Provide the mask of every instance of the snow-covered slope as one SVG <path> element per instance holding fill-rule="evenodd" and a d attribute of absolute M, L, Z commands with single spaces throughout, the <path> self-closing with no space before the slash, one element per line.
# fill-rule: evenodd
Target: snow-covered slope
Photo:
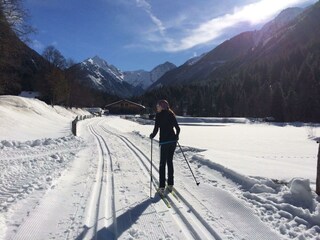
<path fill-rule="evenodd" d="M 104 60 L 97 56 L 93 57 L 94 58 L 89 58 L 81 63 L 75 66 L 76 67 L 80 68 L 79 74 L 78 78 L 81 83 L 93 89 L 109 93 L 109 94 L 116 95 L 122 97 L 131 97 L 134 93 L 134 87 L 123 80 L 123 73 L 118 69 L 114 66 L 109 64 Z"/>
<path fill-rule="evenodd" d="M 136 87 L 140 86 L 141 87 L 143 88 L 149 84 L 151 80 L 150 72 L 143 70 L 139 70 L 135 71 L 126 71 L 122 74 L 124 74 L 124 80 L 130 84 Z"/>
<path fill-rule="evenodd" d="M 70 123 L 78 115 L 88 115 L 88 112 L 80 109 L 67 109 L 57 106 L 52 107 L 41 101 L 40 100 L 14 96 L 0 96 L 0 140 L 18 140 L 23 141 L 28 140 L 32 140 L 44 137 L 44 136 L 56 138 L 71 134 Z"/>
<path fill-rule="evenodd" d="M 79 78 L 82 83 L 92 88 L 122 97 L 130 97 L 134 95 L 140 94 L 146 89 L 154 82 L 160 78 L 163 74 L 172 69 L 176 67 L 174 64 L 167 62 L 156 67 L 150 72 L 143 70 L 131 71 L 127 71 L 123 72 L 119 69 L 103 60 L 99 56 L 95 56 L 86 60 L 79 64 L 81 71 Z"/>
<path fill-rule="evenodd" d="M 157 66 L 149 72 L 144 70 L 132 71 L 125 71 L 124 74 L 124 80 L 136 87 L 140 87 L 145 90 L 151 85 L 155 82 L 167 72 L 171 70 L 176 68 L 176 65 L 173 64 L 169 62 L 164 63 Z"/>
<path fill-rule="evenodd" d="M 97 67 L 98 68 L 102 69 L 106 72 L 110 74 L 112 76 L 117 80 L 121 82 L 123 79 L 123 75 L 121 71 L 117 68 L 114 66 L 109 64 L 104 60 L 99 57 L 100 56 L 96 56 L 88 59 L 82 63 L 84 65 L 89 64 Z"/>

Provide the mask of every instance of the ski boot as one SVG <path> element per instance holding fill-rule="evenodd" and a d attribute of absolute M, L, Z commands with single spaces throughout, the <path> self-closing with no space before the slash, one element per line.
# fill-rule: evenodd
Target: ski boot
<path fill-rule="evenodd" d="M 167 190 L 171 193 L 173 190 L 173 185 L 168 185 L 167 188 Z"/>
<path fill-rule="evenodd" d="M 157 191 L 160 196 L 163 197 L 165 193 L 165 188 L 161 187 L 160 188 L 159 187 Z"/>

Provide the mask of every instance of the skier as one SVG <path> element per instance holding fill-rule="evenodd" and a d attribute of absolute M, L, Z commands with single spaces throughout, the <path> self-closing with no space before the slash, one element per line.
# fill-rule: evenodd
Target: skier
<path fill-rule="evenodd" d="M 155 119 L 155 123 L 153 131 L 150 135 L 150 138 L 153 139 L 156 135 L 160 127 L 160 136 L 159 140 L 160 148 L 160 155 L 159 178 L 159 187 L 158 192 L 160 195 L 164 195 L 165 185 L 165 178 L 166 164 L 168 167 L 168 184 L 167 189 L 171 192 L 173 188 L 174 182 L 174 178 L 173 157 L 177 142 L 179 138 L 180 128 L 177 122 L 174 112 L 170 109 L 169 104 L 166 100 L 159 100 L 156 106 L 157 112 Z M 175 128 L 175 131 L 172 129 Z"/>

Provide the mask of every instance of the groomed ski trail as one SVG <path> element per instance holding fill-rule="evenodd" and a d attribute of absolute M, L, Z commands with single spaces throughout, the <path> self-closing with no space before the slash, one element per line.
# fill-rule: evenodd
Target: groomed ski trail
<path fill-rule="evenodd" d="M 133 155 L 131 150 L 126 147 L 121 147 L 121 151 L 119 151 L 119 139 L 112 134 L 106 134 L 106 131 L 101 128 L 98 128 L 99 134 L 105 138 L 110 150 L 110 154 L 115 165 L 114 172 L 116 189 L 115 198 L 118 204 L 116 212 L 117 214 L 117 228 L 118 235 L 115 239 L 141 238 L 142 239 L 160 239 L 164 238 L 169 239 L 185 239 L 185 234 L 183 233 L 176 234 L 176 226 L 168 209 L 162 205 L 158 196 L 150 199 L 145 176 L 140 174 L 142 170 L 137 161 L 133 161 Z M 139 229 L 143 229 L 146 231 L 142 233 Z"/>
<path fill-rule="evenodd" d="M 117 227 L 114 194 L 114 186 L 113 169 L 111 155 L 107 145 L 103 137 L 99 135 L 93 126 L 88 126 L 90 133 L 94 136 L 98 146 L 98 165 L 95 182 L 94 184 L 92 193 L 90 197 L 91 202 L 90 203 L 87 217 L 86 222 L 84 229 L 89 231 L 84 231 L 82 235 L 80 235 L 80 239 L 101 239 L 105 238 L 110 239 L 117 239 Z"/>
<path fill-rule="evenodd" d="M 169 194 L 166 194 L 165 198 L 169 201 L 171 207 L 170 211 L 175 220 L 188 239 L 221 239 L 219 235 L 212 229 L 195 209 L 189 204 L 187 200 L 182 197 L 176 189 L 175 192 L 179 196 L 180 202 L 176 198 Z M 121 135 L 113 133 L 102 126 L 102 129 L 107 133 L 112 136 L 118 137 L 130 150 L 136 157 L 135 159 L 139 162 L 145 175 L 146 175 L 146 180 L 149 179 L 151 162 L 149 158 L 127 138 Z M 153 177 L 155 184 L 152 185 L 155 187 L 159 185 L 158 180 L 157 180 L 159 173 L 158 167 L 153 163 L 153 168 L 155 169 L 155 173 L 153 173 Z"/>
<path fill-rule="evenodd" d="M 191 164 L 199 181 L 201 182 L 200 186 L 196 186 L 186 163 L 180 151 L 176 151 L 174 158 L 175 174 L 175 186 L 180 202 L 172 196 L 169 196 L 170 204 L 177 206 L 171 209 L 174 217 L 179 216 L 179 221 L 183 222 L 182 226 L 178 224 L 182 229 L 188 228 L 187 230 L 193 239 L 200 239 L 199 236 L 203 237 L 202 239 L 266 239 L 283 239 L 279 235 L 257 217 L 249 204 L 240 198 L 236 198 L 231 192 L 239 191 L 238 186 L 215 170 L 204 167 L 198 170 L 199 166 L 194 163 Z M 133 131 L 130 133 L 122 133 L 115 129 L 108 126 L 108 117 L 99 123 L 106 132 L 117 137 L 129 147 L 135 153 L 148 182 L 150 181 L 150 139 L 139 134 Z M 159 149 L 154 142 L 153 170 L 153 176 L 155 187 L 157 186 L 159 157 Z M 177 211 L 182 209 L 187 212 L 184 216 Z M 185 215 L 186 221 L 181 220 Z M 188 227 L 189 223 L 193 227 Z"/>
<path fill-rule="evenodd" d="M 215 170 L 203 167 L 197 167 L 196 163 L 192 161 L 191 166 L 200 182 L 200 187 L 195 185 L 189 170 L 180 152 L 176 151 L 174 158 L 175 174 L 175 186 L 177 198 L 170 194 L 166 196 L 172 208 L 167 207 L 156 193 L 158 178 L 159 150 L 154 142 L 152 199 L 150 196 L 150 139 L 135 133 L 127 133 L 116 130 L 108 125 L 108 117 L 83 120 L 79 125 L 80 136 L 86 143 L 87 147 L 75 147 L 72 151 L 78 150 L 73 161 L 64 171 L 62 175 L 52 184 L 52 188 L 31 205 L 27 212 L 15 211 L 23 218 L 11 235 L 4 239 L 54 239 L 58 240 L 75 239 L 190 239 L 262 239 L 282 239 L 263 223 L 254 213 L 243 199 L 236 198 L 230 191 L 239 191 L 235 185 Z M 63 148 L 64 154 L 69 152 Z"/>

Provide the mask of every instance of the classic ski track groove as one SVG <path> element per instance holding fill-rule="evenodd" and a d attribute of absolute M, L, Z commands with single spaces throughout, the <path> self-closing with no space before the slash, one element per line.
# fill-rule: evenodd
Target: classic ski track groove
<path fill-rule="evenodd" d="M 172 214 L 177 213 L 185 226 L 190 232 L 194 239 L 203 239 L 204 236 L 206 240 L 207 239 L 222 239 L 218 234 L 202 217 L 188 202 L 176 189 L 175 192 L 181 201 L 180 202 L 174 197 L 169 194 L 166 197 L 171 205 L 172 210 Z M 105 132 L 116 136 L 123 141 L 126 146 L 135 154 L 142 164 L 145 169 L 144 173 L 149 175 L 150 170 L 146 163 L 151 163 L 150 159 L 139 149 L 127 138 L 119 134 L 116 134 L 106 129 L 105 127 L 101 126 L 101 127 Z M 153 185 L 156 187 L 158 184 L 157 177 L 153 176 L 154 181 Z M 159 172 L 158 168 L 154 164 L 152 164 L 155 169 L 158 174 Z M 178 221 L 176 217 L 175 220 Z"/>
<path fill-rule="evenodd" d="M 198 235 L 194 230 L 192 226 L 183 215 L 182 217 L 180 212 L 175 209 L 170 212 L 173 218 L 177 223 L 179 226 L 183 226 L 183 229 L 186 229 L 190 232 L 184 232 L 183 234 L 185 235 L 186 239 L 201 239 Z M 122 138 L 124 136 L 118 135 L 106 129 L 102 126 L 101 127 L 105 132 L 114 136 L 118 138 L 122 141 L 132 154 L 133 154 L 138 158 L 136 158 L 143 171 L 146 176 L 149 176 L 150 174 L 149 168 L 146 165 L 145 160 L 144 162 L 137 152 L 138 151 L 142 153 L 144 155 L 140 150 L 135 147 L 129 146 L 132 145 L 132 144 L 129 140 L 130 144 L 130 145 Z M 153 175 L 154 180 L 153 184 L 154 188 L 157 188 L 158 182 L 154 176 Z M 167 208 L 167 207 L 168 206 L 164 207 Z"/>
<path fill-rule="evenodd" d="M 160 209 L 153 204 L 151 204 L 143 213 L 139 218 L 139 221 L 142 225 L 150 227 L 150 229 L 148 232 L 148 239 L 153 239 L 155 240 L 160 239 L 164 236 L 170 236 L 169 232 L 167 230 L 166 226 L 162 225 L 164 224 L 161 217 L 159 217 L 159 214 L 153 214 L 156 213 L 160 213 L 164 209 L 170 214 L 168 210 L 165 207 L 161 206 Z M 119 144 L 123 144 L 121 140 L 118 136 L 114 135 L 109 135 L 115 139 L 108 138 L 108 140 L 111 142 L 110 147 L 111 152 L 113 153 L 112 148 L 113 144 L 114 145 L 118 146 Z M 143 199 L 144 202 L 146 198 L 147 199 L 150 200 L 148 195 L 146 192 Z M 142 177 L 140 181 L 141 183 L 145 182 L 144 175 L 142 175 Z M 130 155 L 132 154 L 132 150 L 128 148 L 124 149 L 127 150 Z M 131 208 L 130 206 L 126 206 L 127 212 L 129 211 L 131 212 Z M 132 224 L 139 224 L 136 222 L 131 220 L 131 213 L 130 215 L 130 220 Z M 158 223 L 158 225 L 156 226 L 150 225 L 150 222 Z M 145 170 L 143 169 L 145 168 L 141 167 L 141 163 L 136 161 L 139 165 L 141 170 Z M 117 180 L 118 183 L 121 182 L 122 177 L 121 179 Z M 121 176 L 123 173 L 121 170 L 120 172 Z M 138 204 L 136 202 L 132 204 L 134 205 Z M 125 197 L 126 199 L 126 194 L 124 193 L 123 193 Z M 122 238 L 121 234 L 118 238 Z M 125 186 L 129 185 L 128 184 L 127 182 Z M 103 132 L 105 133 L 104 129 Z M 115 142 L 114 139 L 116 140 Z"/>
<path fill-rule="evenodd" d="M 97 186 L 98 190 L 98 196 L 96 202 L 96 209 L 94 218 L 93 233 L 93 238 L 89 239 L 98 239 L 99 231 L 103 228 L 113 226 L 113 228 L 110 233 L 112 235 L 113 239 L 117 239 L 117 234 L 116 215 L 114 195 L 114 182 L 112 160 L 111 155 L 108 147 L 103 137 L 91 126 L 89 126 L 89 130 L 94 136 L 98 142 L 99 146 L 99 164 L 97 172 L 98 178 L 100 178 L 99 186 Z M 93 197 L 97 194 L 94 190 Z M 105 202 L 108 206 L 103 206 Z M 100 161 L 102 161 L 101 168 L 100 165 Z M 100 209 L 103 209 L 102 214 Z"/>

